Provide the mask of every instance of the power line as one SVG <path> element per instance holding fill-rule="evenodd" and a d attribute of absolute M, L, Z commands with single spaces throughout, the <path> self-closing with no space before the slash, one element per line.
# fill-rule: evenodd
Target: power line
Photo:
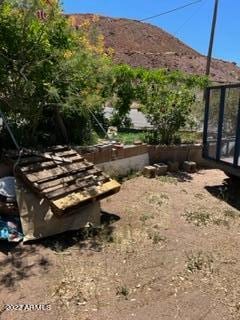
<path fill-rule="evenodd" d="M 200 9 L 206 4 L 206 0 L 203 0 L 201 5 L 198 7 L 197 8 L 191 15 L 191 16 L 186 19 L 186 20 L 172 33 L 176 36 L 183 27 L 195 16 L 197 12 L 199 12 Z"/>
<path fill-rule="evenodd" d="M 137 21 L 141 22 L 153 19 L 161 16 L 166 15 L 173 12 L 184 9 L 185 8 L 191 6 L 200 2 L 202 2 L 202 0 L 197 0 L 192 2 L 179 7 L 177 7 L 173 9 L 157 14 L 149 17 L 144 18 L 140 20 Z"/>
<path fill-rule="evenodd" d="M 141 22 L 146 21 L 163 15 L 167 15 L 168 14 L 185 8 L 201 2 L 205 0 L 198 0 L 181 6 L 161 13 L 150 17 L 144 18 L 140 20 L 135 19 L 137 20 L 134 21 Z M 142 38 L 142 34 L 140 37 L 136 37 L 138 38 L 134 40 L 137 41 Z M 121 25 L 121 27 L 127 26 L 128 25 L 128 21 L 127 23 Z"/>

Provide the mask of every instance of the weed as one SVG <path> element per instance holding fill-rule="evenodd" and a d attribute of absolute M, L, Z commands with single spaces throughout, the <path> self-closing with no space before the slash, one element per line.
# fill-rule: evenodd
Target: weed
<path fill-rule="evenodd" d="M 204 199 L 204 194 L 200 193 L 198 193 L 194 195 L 194 197 L 201 200 Z"/>
<path fill-rule="evenodd" d="M 215 219 L 213 219 L 213 224 L 214 224 L 218 226 L 222 225 L 228 227 L 229 227 L 229 222 L 226 220 L 219 218 Z"/>
<path fill-rule="evenodd" d="M 202 211 L 196 211 L 194 212 L 190 211 L 188 212 L 187 212 L 183 215 L 186 217 L 186 221 L 189 223 L 192 223 L 197 226 L 206 226 L 210 221 L 210 214 L 208 212 Z"/>
<path fill-rule="evenodd" d="M 62 252 L 64 250 L 64 246 L 63 245 L 60 241 L 56 240 L 55 242 L 54 240 L 52 247 L 55 252 Z"/>
<path fill-rule="evenodd" d="M 131 169 L 131 171 L 130 169 L 126 175 L 113 175 L 113 178 L 119 182 L 120 183 L 122 183 L 137 177 L 141 175 L 141 173 L 139 171 Z"/>
<path fill-rule="evenodd" d="M 140 219 L 140 221 L 144 223 L 145 222 L 150 219 L 153 219 L 153 215 L 152 215 L 148 213 L 143 213 L 145 214 L 141 215 L 139 219 Z"/>
<path fill-rule="evenodd" d="M 166 237 L 160 235 L 160 233 L 156 231 L 152 232 L 149 232 L 148 237 L 149 235 L 149 239 L 151 239 L 153 243 L 153 244 L 157 244 L 161 242 L 166 242 Z"/>
<path fill-rule="evenodd" d="M 213 271 L 213 262 L 214 262 L 213 258 L 211 254 L 206 254 L 201 251 L 198 252 L 194 254 L 192 251 L 190 254 L 186 254 L 187 256 L 186 267 L 189 272 L 192 273 L 200 271 L 206 271 L 212 273 Z"/>
<path fill-rule="evenodd" d="M 114 242 L 114 238 L 112 232 L 112 227 L 105 225 L 100 226 L 102 227 L 96 228 L 96 232 L 95 239 L 100 241 L 101 242 L 106 242 L 110 243 Z"/>
<path fill-rule="evenodd" d="M 164 193 L 159 193 L 157 194 L 150 194 L 149 199 L 149 203 L 155 205 L 160 206 L 169 199 L 168 195 Z"/>
<path fill-rule="evenodd" d="M 157 181 L 158 180 L 163 183 L 175 184 L 176 185 L 178 181 L 179 180 L 175 177 L 168 175 L 164 176 L 161 176 L 157 177 Z"/>
<path fill-rule="evenodd" d="M 160 193 L 159 195 L 161 199 L 168 200 L 169 198 L 169 196 L 165 193 Z"/>
<path fill-rule="evenodd" d="M 128 297 L 128 296 L 130 292 L 128 288 L 125 286 L 121 286 L 117 288 L 117 290 L 116 295 L 120 296 L 124 296 L 127 301 Z"/>
<path fill-rule="evenodd" d="M 197 226 L 206 226 L 210 224 L 210 223 L 218 226 L 222 225 L 228 227 L 229 227 L 229 223 L 227 220 L 217 217 L 217 218 L 212 215 L 214 214 L 211 214 L 203 210 L 201 210 L 192 212 L 190 211 L 185 213 L 184 216 L 186 217 L 186 221 L 189 223 L 192 223 Z"/>
<path fill-rule="evenodd" d="M 233 219 L 235 219 L 239 217 L 239 213 L 233 210 L 229 209 L 225 210 L 224 213 L 225 217 Z"/>
<path fill-rule="evenodd" d="M 229 197 L 229 195 L 228 188 L 226 187 L 219 187 L 218 189 L 219 193 L 218 191 L 218 197 L 220 200 L 227 201 Z"/>

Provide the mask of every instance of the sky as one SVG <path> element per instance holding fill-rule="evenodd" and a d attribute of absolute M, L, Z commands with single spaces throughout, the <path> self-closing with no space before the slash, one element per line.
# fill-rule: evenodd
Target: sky
<path fill-rule="evenodd" d="M 207 54 L 209 42 L 212 16 L 213 14 L 214 0 L 203 0 L 196 4 L 179 11 L 172 13 L 147 21 L 147 22 L 160 27 L 167 31 L 198 51 L 203 54 Z M 92 13 L 106 16 L 126 18 L 138 20 L 164 12 L 189 3 L 195 0 L 123 0 L 119 1 L 115 0 L 62 0 L 65 13 Z M 219 6 L 218 17 L 213 54 L 214 57 L 230 61 L 237 62 L 240 66 L 240 43 L 239 38 L 240 32 L 240 0 L 219 0 Z"/>

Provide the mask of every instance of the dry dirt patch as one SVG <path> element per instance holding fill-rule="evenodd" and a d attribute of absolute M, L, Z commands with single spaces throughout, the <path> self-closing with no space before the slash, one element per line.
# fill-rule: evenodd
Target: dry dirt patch
<path fill-rule="evenodd" d="M 103 201 L 104 219 L 105 225 L 97 230 L 90 230 L 83 232 L 70 233 L 49 239 L 33 245 L 28 245 L 2 250 L 0 257 L 0 302 L 5 303 L 50 303 L 53 310 L 44 313 L 44 319 L 79 319 L 83 320 L 122 319 L 170 319 L 224 319 L 228 320 L 240 318 L 239 241 L 240 227 L 238 193 L 238 189 L 226 183 L 224 174 L 216 170 L 206 170 L 187 177 L 183 175 L 149 180 L 143 177 L 138 177 L 124 182 L 120 193 Z M 37 312 L 19 313 L 3 311 L 0 319 L 36 319 L 42 316 Z"/>

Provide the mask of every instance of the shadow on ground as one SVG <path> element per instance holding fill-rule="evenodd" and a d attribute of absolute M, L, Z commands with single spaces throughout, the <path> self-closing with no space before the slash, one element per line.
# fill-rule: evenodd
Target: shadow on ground
<path fill-rule="evenodd" d="M 107 242 L 113 242 L 113 233 L 114 227 L 112 224 L 120 219 L 119 216 L 106 212 L 102 212 L 101 221 L 101 226 L 97 228 L 90 227 L 76 231 L 67 232 L 40 240 L 30 242 L 26 244 L 16 244 L 0 241 L 0 251 L 3 255 L 0 258 L 0 290 L 3 288 L 15 289 L 18 284 L 23 280 L 48 271 L 52 264 L 45 254 L 44 248 L 47 248 L 56 252 L 62 252 L 74 246 L 80 249 L 85 249 L 97 251 L 101 251 L 103 246 Z"/>
<path fill-rule="evenodd" d="M 42 271 L 47 271 L 51 264 L 47 258 L 40 254 L 37 247 L 32 245 L 26 246 L 22 244 L 17 245 L 13 245 L 6 242 L 0 242 L 0 251 L 5 255 L 0 261 L 0 288 L 3 287 L 7 288 L 14 289 L 19 282 L 24 279 L 29 278 L 33 276 L 38 274 Z"/>
<path fill-rule="evenodd" d="M 81 229 L 77 231 L 70 231 L 44 239 L 34 242 L 57 252 L 61 252 L 66 250 L 74 246 L 81 250 L 86 249 L 100 252 L 104 243 L 113 241 L 113 232 L 115 228 L 112 224 L 120 219 L 120 217 L 114 214 L 106 212 L 102 212 L 101 219 L 101 225 L 98 227 L 94 227 L 90 226 L 86 228 Z"/>
<path fill-rule="evenodd" d="M 224 180 L 222 184 L 213 186 L 206 186 L 205 189 L 212 195 L 220 200 L 224 201 L 233 207 L 238 210 L 240 210 L 240 180 L 236 181 L 229 178 L 228 178 Z"/>
<path fill-rule="evenodd" d="M 193 177 L 189 174 L 185 172 L 180 171 L 176 173 L 171 173 L 173 174 L 169 175 L 177 179 L 178 182 L 189 182 L 193 180 Z"/>

